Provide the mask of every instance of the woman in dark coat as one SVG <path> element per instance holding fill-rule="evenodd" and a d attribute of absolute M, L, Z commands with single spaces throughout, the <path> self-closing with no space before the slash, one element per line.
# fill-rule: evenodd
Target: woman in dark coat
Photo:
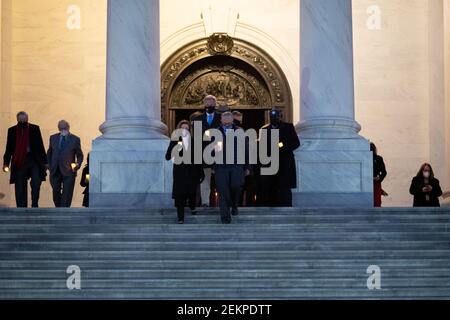
<path fill-rule="evenodd" d="M 430 164 L 426 163 L 421 166 L 419 171 L 412 181 L 410 189 L 410 194 L 414 196 L 414 200 L 413 207 L 440 207 L 439 197 L 443 195 L 440 185 L 439 180 L 434 177 L 434 173 L 432 168 Z"/>
<path fill-rule="evenodd" d="M 374 191 L 374 207 L 381 207 L 382 203 L 381 199 L 383 194 L 382 183 L 386 177 L 387 173 L 385 165 L 384 160 L 378 153 L 377 149 L 374 143 L 370 143 L 370 148 L 373 153 L 373 167 L 374 173 L 373 171 Z"/>
<path fill-rule="evenodd" d="M 90 178 L 89 173 L 89 155 L 88 153 L 87 159 L 87 163 L 82 172 L 82 176 L 81 178 L 80 185 L 85 188 L 84 192 L 83 193 L 84 197 L 83 198 L 83 204 L 82 202 L 83 207 L 89 207 L 89 182 Z"/>
<path fill-rule="evenodd" d="M 193 151 L 193 140 L 191 137 L 190 132 L 191 126 L 189 121 L 183 120 L 177 125 L 177 130 L 182 130 L 182 135 L 178 141 L 171 141 L 166 154 L 166 160 L 170 161 L 173 157 L 173 154 L 182 157 L 188 152 L 190 159 L 190 163 L 182 163 L 178 164 L 174 163 L 173 170 L 173 186 L 172 199 L 173 197 L 177 209 L 178 221 L 180 224 L 184 223 L 184 212 L 186 204 L 190 207 L 192 214 L 196 214 L 196 195 L 199 185 L 204 178 L 203 168 L 202 164 L 193 164 L 194 160 Z"/>

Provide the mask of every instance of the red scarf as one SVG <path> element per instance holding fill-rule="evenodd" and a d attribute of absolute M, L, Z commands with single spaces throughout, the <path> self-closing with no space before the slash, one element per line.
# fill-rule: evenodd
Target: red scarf
<path fill-rule="evenodd" d="M 16 145 L 14 154 L 12 160 L 13 165 L 17 167 L 18 168 L 22 167 L 24 165 L 27 153 L 27 149 L 29 144 L 29 126 L 27 123 L 26 127 L 22 128 L 18 125 L 17 124 L 16 131 Z"/>

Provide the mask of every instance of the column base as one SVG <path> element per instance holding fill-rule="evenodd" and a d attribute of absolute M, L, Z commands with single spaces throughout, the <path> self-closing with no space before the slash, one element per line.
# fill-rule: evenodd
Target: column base
<path fill-rule="evenodd" d="M 369 141 L 361 137 L 350 139 L 301 139 L 302 145 L 296 153 L 297 175 L 298 188 L 293 191 L 293 203 L 295 207 L 345 207 L 349 208 L 366 207 L 373 207 L 373 157 L 370 147 Z"/>
<path fill-rule="evenodd" d="M 123 140 L 107 139 L 101 137 L 93 141 L 93 147 L 90 157 L 90 206 L 106 208 L 110 207 L 133 208 L 165 208 L 174 206 L 171 198 L 172 188 L 172 163 L 165 160 L 165 155 L 170 139 L 138 140 Z"/>

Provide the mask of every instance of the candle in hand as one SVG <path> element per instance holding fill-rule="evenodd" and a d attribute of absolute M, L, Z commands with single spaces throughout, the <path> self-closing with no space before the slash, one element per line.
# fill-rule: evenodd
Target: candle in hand
<path fill-rule="evenodd" d="M 4 172 L 7 173 L 9 172 L 9 167 L 4 167 Z"/>
<path fill-rule="evenodd" d="M 279 148 L 283 148 L 284 146 L 285 145 L 281 142 L 278 144 Z"/>
<path fill-rule="evenodd" d="M 90 175 L 88 174 L 86 174 L 85 182 L 88 183 L 90 182 Z"/>
<path fill-rule="evenodd" d="M 72 170 L 75 171 L 77 167 L 77 164 L 73 163 L 71 165 Z"/>

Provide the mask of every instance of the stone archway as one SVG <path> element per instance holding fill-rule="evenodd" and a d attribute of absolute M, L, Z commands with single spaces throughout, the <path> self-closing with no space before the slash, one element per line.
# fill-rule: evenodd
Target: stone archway
<path fill-rule="evenodd" d="M 213 94 L 218 97 L 219 105 L 228 105 L 232 108 L 255 113 L 259 111 L 258 116 L 267 114 L 266 110 L 275 107 L 282 109 L 286 120 L 292 122 L 293 112 L 293 104 L 291 92 L 287 79 L 278 64 L 263 50 L 247 41 L 232 38 L 226 34 L 219 33 L 193 42 L 181 48 L 166 60 L 162 67 L 161 74 L 161 109 L 163 122 L 172 130 L 177 120 L 177 114 L 186 115 L 202 109 L 202 99 L 207 94 Z M 263 118 L 264 122 L 268 118 Z"/>

